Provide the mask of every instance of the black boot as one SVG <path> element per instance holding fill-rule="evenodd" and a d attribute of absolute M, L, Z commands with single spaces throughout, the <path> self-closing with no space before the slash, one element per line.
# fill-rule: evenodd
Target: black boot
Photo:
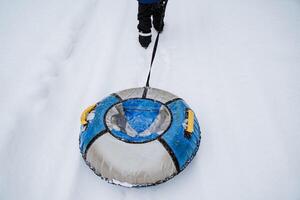
<path fill-rule="evenodd" d="M 152 38 L 151 32 L 147 33 L 139 32 L 139 43 L 140 43 L 142 47 L 147 48 L 151 42 L 151 36 Z"/>
<path fill-rule="evenodd" d="M 163 31 L 164 26 L 164 22 L 163 21 L 161 22 L 156 22 L 156 24 L 154 20 L 153 22 L 153 25 L 156 31 L 160 33 Z"/>

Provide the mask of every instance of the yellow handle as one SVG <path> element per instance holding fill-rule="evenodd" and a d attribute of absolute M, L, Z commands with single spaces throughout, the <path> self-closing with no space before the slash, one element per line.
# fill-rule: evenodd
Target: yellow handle
<path fill-rule="evenodd" d="M 86 125 L 88 123 L 87 118 L 88 114 L 93 110 L 95 109 L 96 105 L 96 104 L 90 106 L 84 110 L 81 116 L 81 125 Z"/>
<path fill-rule="evenodd" d="M 187 112 L 187 125 L 185 130 L 186 134 L 191 135 L 194 130 L 194 112 L 192 110 L 188 109 Z"/>

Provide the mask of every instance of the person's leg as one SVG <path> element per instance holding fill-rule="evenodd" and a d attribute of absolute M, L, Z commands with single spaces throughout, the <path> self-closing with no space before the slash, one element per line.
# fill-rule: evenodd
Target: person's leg
<path fill-rule="evenodd" d="M 161 2 L 153 6 L 153 25 L 155 29 L 159 32 L 162 32 L 164 25 L 165 5 L 164 6 L 165 2 L 166 1 L 162 0 Z"/>
<path fill-rule="evenodd" d="M 138 6 L 138 20 L 139 22 L 137 27 L 139 31 L 139 41 L 141 45 L 142 46 L 146 48 L 148 47 L 151 42 L 151 27 L 152 27 L 151 23 L 152 5 L 150 4 L 145 4 L 139 3 Z"/>

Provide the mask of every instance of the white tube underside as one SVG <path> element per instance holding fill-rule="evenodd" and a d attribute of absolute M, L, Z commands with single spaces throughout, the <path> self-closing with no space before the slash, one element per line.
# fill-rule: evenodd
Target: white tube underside
<path fill-rule="evenodd" d="M 94 168 L 96 173 L 111 181 L 117 180 L 118 182 L 127 183 L 134 185 L 146 185 L 155 183 L 163 180 L 173 175 L 177 172 L 171 157 L 167 151 L 160 142 L 156 140 L 147 143 L 137 144 L 126 143 L 115 138 L 110 133 L 106 133 L 97 139 L 89 148 L 86 159 L 89 164 Z"/>

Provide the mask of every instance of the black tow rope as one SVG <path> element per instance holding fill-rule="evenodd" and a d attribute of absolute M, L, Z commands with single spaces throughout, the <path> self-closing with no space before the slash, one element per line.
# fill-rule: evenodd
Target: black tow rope
<path fill-rule="evenodd" d="M 152 53 L 152 57 L 149 70 L 147 79 L 146 84 L 147 89 L 149 86 L 150 88 L 150 83 L 149 85 L 152 70 L 152 66 L 155 58 L 156 53 L 159 40 L 160 32 L 158 32 L 154 45 Z M 162 26 L 163 21 L 165 13 L 168 0 L 164 0 L 162 1 L 163 5 L 162 3 L 163 9 L 163 13 L 160 25 Z"/>

